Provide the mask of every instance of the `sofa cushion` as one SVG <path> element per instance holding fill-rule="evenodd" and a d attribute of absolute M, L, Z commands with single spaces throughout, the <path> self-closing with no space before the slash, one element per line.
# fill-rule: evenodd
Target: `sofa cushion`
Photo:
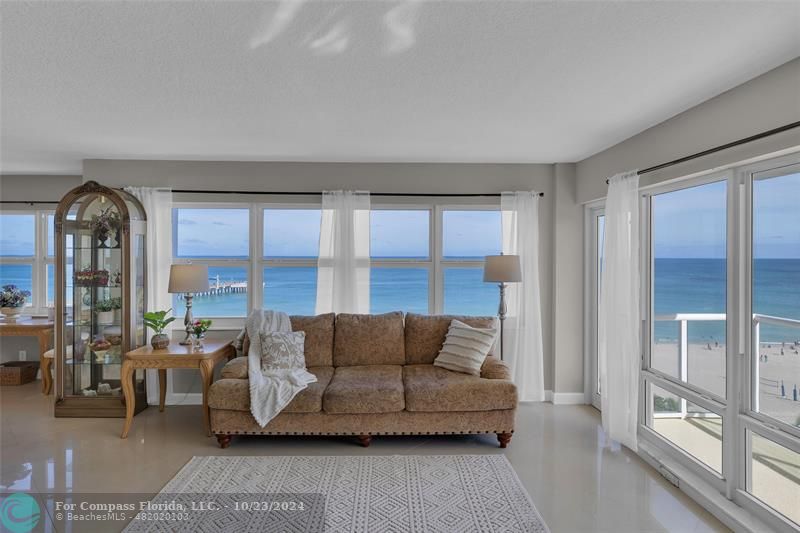
<path fill-rule="evenodd" d="M 375 413 L 396 412 L 404 410 L 404 396 L 402 372 L 402 365 L 366 365 L 364 366 L 345 366 L 336 368 L 332 379 L 323 397 L 323 410 L 328 413 Z"/>
<path fill-rule="evenodd" d="M 407 411 L 439 412 L 450 411 L 483 411 L 513 409 L 517 404 L 517 391 L 513 381 L 497 379 L 488 379 L 451 371 L 427 364 L 425 365 L 406 365 L 403 370 L 403 378 L 406 402 L 405 407 Z"/>
<path fill-rule="evenodd" d="M 314 316 L 290 316 L 292 331 L 304 331 L 306 335 L 304 352 L 307 367 L 318 366 L 333 366 L 334 325 L 335 313 L 328 313 Z"/>
<path fill-rule="evenodd" d="M 404 335 L 403 316 L 402 312 L 392 312 L 378 315 L 366 314 L 337 314 L 335 322 L 334 347 L 333 361 L 335 367 L 365 365 L 401 365 L 405 363 Z"/>
<path fill-rule="evenodd" d="M 250 402 L 249 379 L 237 379 L 223 378 L 213 383 L 209 391 L 209 407 L 216 409 L 221 409 L 250 412 Z M 309 384 L 307 388 L 298 393 L 282 412 L 291 413 L 311 413 L 321 411 L 323 394 L 334 373 L 333 367 L 327 366 L 320 367 L 308 367 L 308 371 L 317 377 L 317 382 Z M 241 358 L 246 362 L 246 358 Z"/>
<path fill-rule="evenodd" d="M 304 352 L 305 350 L 306 366 L 331 366 L 333 361 L 334 312 L 315 316 L 290 316 L 292 331 L 302 331 L 306 333 Z M 242 356 L 248 356 L 250 340 L 246 334 L 242 346 Z"/>
<path fill-rule="evenodd" d="M 443 346 L 450 324 L 454 319 L 476 328 L 483 328 L 496 327 L 496 317 L 486 316 L 431 315 L 423 315 L 408 313 L 405 319 L 405 347 L 407 364 L 432 364 Z M 489 353 L 494 353 L 494 348 Z"/>

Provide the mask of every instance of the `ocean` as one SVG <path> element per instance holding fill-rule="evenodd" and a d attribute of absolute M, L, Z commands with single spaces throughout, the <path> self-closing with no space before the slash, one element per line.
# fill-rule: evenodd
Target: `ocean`
<path fill-rule="evenodd" d="M 725 313 L 726 272 L 724 259 L 662 259 L 655 259 L 655 294 L 654 305 L 656 314 L 693 313 Z M 754 264 L 754 309 L 756 313 L 800 320 L 800 259 L 757 259 Z M 371 273 L 371 311 L 378 313 L 396 310 L 424 313 L 428 312 L 428 271 L 421 268 L 373 267 Z M 285 311 L 291 314 L 313 314 L 316 296 L 316 267 L 266 267 L 264 274 L 264 306 Z M 445 285 L 444 298 L 444 312 L 453 314 L 496 315 L 498 293 L 496 285 L 482 282 L 482 268 L 446 268 L 443 273 Z M 229 293 L 220 295 L 195 297 L 194 316 L 243 316 L 247 309 L 247 293 Z M 689 337 L 692 342 L 725 344 L 724 322 L 693 322 L 689 323 Z M 0 264 L 0 282 L 31 289 L 31 266 Z M 210 284 L 221 283 L 246 281 L 246 269 L 238 267 L 209 267 Z M 792 342 L 800 338 L 800 329 L 762 325 L 761 338 L 766 342 Z M 655 342 L 675 342 L 678 334 L 678 322 L 656 322 L 655 327 Z M 176 295 L 173 305 L 177 315 L 182 315 L 183 303 Z M 48 294 L 52 295 L 53 269 L 48 267 Z"/>

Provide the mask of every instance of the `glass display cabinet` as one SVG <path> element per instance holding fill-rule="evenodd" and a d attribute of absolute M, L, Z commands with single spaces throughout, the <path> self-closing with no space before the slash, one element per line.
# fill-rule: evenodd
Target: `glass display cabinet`
<path fill-rule="evenodd" d="M 144 209 L 137 199 L 123 190 L 112 189 L 90 181 L 66 194 L 59 204 L 55 214 L 56 261 L 55 280 L 56 330 L 55 335 L 56 417 L 125 417 L 125 407 L 120 378 L 123 354 L 146 343 L 146 334 L 144 324 L 146 275 L 145 260 L 146 218 Z M 133 375 L 137 413 L 146 407 L 144 370 L 137 370 Z"/>

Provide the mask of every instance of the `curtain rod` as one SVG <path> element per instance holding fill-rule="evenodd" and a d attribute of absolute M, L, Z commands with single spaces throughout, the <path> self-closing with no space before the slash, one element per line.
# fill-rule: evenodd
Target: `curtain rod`
<path fill-rule="evenodd" d="M 731 148 L 758 140 L 799 127 L 800 127 L 800 121 L 798 121 L 773 129 L 715 147 L 654 166 L 638 171 L 638 175 L 642 175 L 673 166 L 699 158 Z M 609 184 L 609 179 L 606 179 L 606 183 Z"/>
<path fill-rule="evenodd" d="M 17 201 L 1 200 L 0 204 L 23 204 L 32 206 L 36 204 L 58 204 L 61 202 L 57 201 Z"/>
<path fill-rule="evenodd" d="M 222 194 L 245 195 L 309 195 L 318 196 L 322 194 L 321 192 L 286 192 L 266 191 L 262 192 L 256 191 L 237 191 L 173 189 L 172 193 L 203 194 Z M 386 197 L 500 197 L 501 193 L 455 193 L 451 194 L 435 193 L 370 193 L 371 196 Z M 2 200 L 0 204 L 21 204 L 33 206 L 35 204 L 58 204 L 58 201 L 10 201 Z M 538 195 L 544 198 L 544 193 L 540 192 Z"/>
<path fill-rule="evenodd" d="M 245 191 L 211 190 L 199 190 L 173 189 L 172 193 L 203 194 L 222 194 L 245 195 L 290 195 L 321 196 L 323 192 L 283 191 Z M 454 193 L 450 194 L 442 193 L 369 193 L 370 196 L 385 197 L 500 197 L 501 193 Z M 543 197 L 545 193 L 539 192 L 538 196 Z"/>

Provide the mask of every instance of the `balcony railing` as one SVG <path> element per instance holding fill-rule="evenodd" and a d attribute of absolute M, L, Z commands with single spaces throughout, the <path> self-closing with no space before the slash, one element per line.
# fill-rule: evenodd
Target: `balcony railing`
<path fill-rule="evenodd" d="M 726 321 L 726 313 L 677 313 L 679 314 L 659 315 L 654 316 L 654 322 L 679 322 L 679 334 L 678 338 L 679 356 L 679 379 L 683 382 L 688 382 L 688 358 L 689 354 L 688 323 L 694 321 Z M 752 343 L 753 353 L 761 355 L 761 324 L 800 329 L 800 320 L 792 319 L 761 314 L 753 314 L 752 321 Z M 759 359 L 753 358 L 751 369 L 751 383 L 753 394 L 753 410 L 759 411 L 759 390 L 761 386 L 761 378 L 759 374 Z M 681 399 L 680 403 L 681 407 L 680 413 L 683 418 L 687 416 L 687 403 L 685 399 Z"/>

